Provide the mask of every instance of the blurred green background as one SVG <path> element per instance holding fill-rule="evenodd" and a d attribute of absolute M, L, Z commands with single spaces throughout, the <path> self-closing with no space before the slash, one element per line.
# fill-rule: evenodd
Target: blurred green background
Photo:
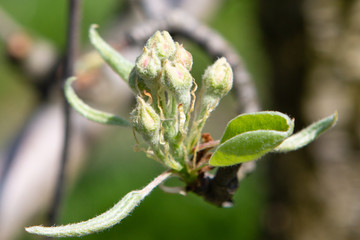
<path fill-rule="evenodd" d="M 193 194 L 185 196 L 165 194 L 157 188 L 128 218 L 111 229 L 82 239 L 227 239 L 260 239 L 266 193 L 261 161 L 258 169 L 241 183 L 240 188 L 235 197 L 235 207 L 228 209 L 222 209 L 212 206 Z M 144 154 L 133 152 L 134 141 L 131 130 L 123 129 L 114 129 L 111 134 L 104 136 L 90 151 L 85 165 L 75 183 L 65 195 L 60 223 L 66 223 L 84 220 L 104 212 L 129 191 L 142 187 L 163 170 L 157 163 L 146 158 Z M 266 101 L 267 97 L 265 76 L 267 71 L 266 62 L 262 49 L 255 14 L 257 1 L 249 0 L 229 0 L 224 2 L 208 23 L 212 27 L 222 34 L 237 50 L 243 58 L 261 93 L 261 100 Z M 36 104 L 35 93 L 27 82 L 27 76 L 7 61 L 4 52 L 4 42 L 0 40 L 0 107 L 1 111 L 0 126 L 0 148 L 6 148 Z M 0 6 L 29 31 L 52 42 L 59 52 L 63 51 L 65 43 L 66 17 L 66 0 L 1 0 Z M 124 5 L 123 1 L 109 0 L 84 0 L 83 5 L 82 34 L 82 44 L 87 45 L 87 31 L 90 23 L 98 23 L 105 28 L 107 23 L 118 15 Z M 214 114 L 206 127 L 206 131 L 213 133 L 214 137 L 219 138 L 228 120 L 235 116 L 235 106 L 232 96 L 228 96 Z M 194 55 L 194 77 L 199 78 L 206 65 L 211 62 L 204 53 L 192 45 L 188 46 Z M 25 234 L 19 239 L 29 239 L 29 235 Z"/>

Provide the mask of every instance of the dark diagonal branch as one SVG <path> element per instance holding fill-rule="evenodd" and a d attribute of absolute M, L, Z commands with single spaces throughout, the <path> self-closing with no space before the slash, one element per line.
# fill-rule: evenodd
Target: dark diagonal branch
<path fill-rule="evenodd" d="M 64 125 L 64 132 L 63 147 L 62 152 L 59 172 L 54 195 L 53 203 L 50 209 L 48 220 L 48 225 L 54 225 L 57 221 L 60 210 L 60 205 L 64 189 L 65 170 L 66 168 L 69 153 L 70 129 L 70 108 L 64 96 L 63 101 Z M 66 54 L 63 66 L 62 82 L 62 86 L 64 85 L 65 81 L 68 77 L 72 76 L 74 72 L 74 64 L 78 37 L 80 17 L 80 0 L 69 0 L 68 30 L 67 31 Z"/>

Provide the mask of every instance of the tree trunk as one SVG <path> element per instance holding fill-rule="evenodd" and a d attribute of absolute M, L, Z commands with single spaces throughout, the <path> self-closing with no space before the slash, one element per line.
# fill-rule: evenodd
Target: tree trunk
<path fill-rule="evenodd" d="M 340 120 L 335 128 L 321 137 L 314 143 L 300 151 L 284 155 L 276 155 L 269 165 L 270 199 L 265 231 L 266 239 L 329 240 L 360 239 L 360 120 L 360 27 L 360 0 L 305 0 L 293 1 L 279 0 L 273 1 L 259 0 L 260 21 L 273 72 L 271 79 L 272 85 L 273 109 L 285 112 L 296 119 L 296 130 L 337 110 Z"/>

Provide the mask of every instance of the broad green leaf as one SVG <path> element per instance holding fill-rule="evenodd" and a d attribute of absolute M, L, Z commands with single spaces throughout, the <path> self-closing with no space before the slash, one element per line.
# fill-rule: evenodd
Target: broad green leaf
<path fill-rule="evenodd" d="M 168 171 L 160 175 L 156 178 L 144 188 L 141 190 L 136 190 L 131 192 L 127 194 L 117 203 L 110 209 L 104 213 L 100 215 L 89 220 L 77 223 L 61 226 L 47 227 L 41 226 L 37 226 L 27 227 L 25 230 L 30 233 L 34 234 L 47 236 L 52 237 L 77 237 L 86 235 L 104 230 L 113 226 L 129 215 L 134 208 L 156 187 L 162 182 L 166 180 L 172 173 Z"/>
<path fill-rule="evenodd" d="M 292 131 L 292 126 L 293 124 L 291 119 L 285 114 L 279 112 L 271 111 L 265 111 L 261 112 L 251 113 L 246 114 L 242 114 L 233 119 L 229 122 L 227 126 L 224 134 L 220 142 L 223 143 L 229 139 L 239 134 L 251 131 L 262 130 L 272 130 L 281 132 L 285 132 Z"/>
<path fill-rule="evenodd" d="M 97 110 L 92 108 L 83 102 L 76 94 L 73 89 L 71 85 L 76 79 L 75 77 L 67 78 L 64 88 L 66 98 L 70 105 L 79 113 L 86 118 L 93 121 L 100 123 L 114 125 L 126 126 L 130 126 L 130 123 L 124 119 L 113 114 L 108 113 Z"/>
<path fill-rule="evenodd" d="M 305 146 L 316 139 L 318 136 L 328 129 L 332 127 L 336 124 L 338 116 L 337 112 L 336 112 L 330 116 L 312 124 L 306 128 L 284 140 L 279 146 L 274 149 L 275 152 L 286 152 L 293 151 Z"/>
<path fill-rule="evenodd" d="M 134 64 L 129 61 L 122 56 L 119 52 L 114 49 L 101 38 L 95 29 L 96 29 L 97 25 L 93 24 L 90 28 L 89 33 L 89 37 L 91 42 L 104 60 L 117 74 L 119 74 L 124 81 L 128 82 L 130 72 L 134 66 Z"/>
<path fill-rule="evenodd" d="M 293 129 L 293 122 L 287 115 L 277 112 L 267 111 L 269 112 L 263 112 L 244 114 L 237 117 L 230 121 L 221 140 L 221 144 L 217 149 L 211 158 L 209 164 L 215 166 L 228 166 L 257 159 L 273 149 L 292 133 Z"/>

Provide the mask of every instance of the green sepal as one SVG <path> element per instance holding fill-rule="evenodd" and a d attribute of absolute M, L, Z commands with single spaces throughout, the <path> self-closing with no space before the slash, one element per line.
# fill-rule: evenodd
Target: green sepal
<path fill-rule="evenodd" d="M 244 162 L 255 160 L 272 150 L 276 147 L 293 132 L 294 122 L 287 115 L 277 112 L 265 111 L 267 112 L 261 112 L 246 114 L 242 114 L 230 121 L 221 140 L 221 145 L 216 150 L 210 160 L 210 165 L 217 166 L 228 166 L 238 164 Z"/>
<path fill-rule="evenodd" d="M 315 140 L 318 136 L 336 124 L 338 117 L 338 115 L 336 111 L 335 113 L 329 116 L 314 123 L 297 133 L 291 136 L 282 142 L 279 146 L 274 149 L 275 152 L 287 152 L 296 150 L 303 147 L 307 145 L 311 142 Z"/>
<path fill-rule="evenodd" d="M 132 69 L 135 65 L 126 59 L 117 51 L 104 41 L 99 35 L 96 30 L 97 26 L 97 25 L 93 24 L 90 28 L 89 33 L 89 37 L 91 42 L 96 49 L 104 60 L 116 73 L 120 75 L 123 80 L 127 82 L 129 81 L 129 75 Z"/>
<path fill-rule="evenodd" d="M 111 125 L 130 126 L 130 123 L 126 120 L 120 117 L 113 114 L 100 111 L 92 108 L 83 102 L 76 94 L 71 85 L 76 79 L 75 77 L 67 78 L 64 88 L 65 95 L 67 100 L 72 107 L 80 114 L 86 118 L 95 122 Z"/>

